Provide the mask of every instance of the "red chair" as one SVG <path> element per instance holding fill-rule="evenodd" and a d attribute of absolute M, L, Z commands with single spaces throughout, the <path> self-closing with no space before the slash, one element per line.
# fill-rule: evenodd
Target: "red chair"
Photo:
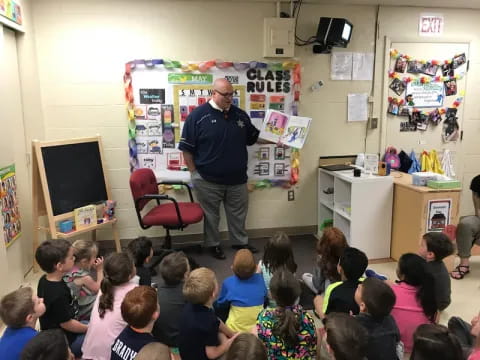
<path fill-rule="evenodd" d="M 167 181 L 157 183 L 155 175 L 151 169 L 143 168 L 133 172 L 130 177 L 130 186 L 139 223 L 142 229 L 147 229 L 153 226 L 163 226 L 166 230 L 166 235 L 163 247 L 171 250 L 172 245 L 170 230 L 182 230 L 189 225 L 200 222 L 203 218 L 204 213 L 199 204 L 194 202 L 192 192 L 189 186 L 183 182 Z M 159 195 L 158 184 L 173 185 L 181 185 L 187 187 L 190 198 L 190 202 L 179 202 L 174 198 L 168 195 Z M 142 211 L 151 200 L 155 200 L 157 205 L 150 210 L 143 216 Z"/>

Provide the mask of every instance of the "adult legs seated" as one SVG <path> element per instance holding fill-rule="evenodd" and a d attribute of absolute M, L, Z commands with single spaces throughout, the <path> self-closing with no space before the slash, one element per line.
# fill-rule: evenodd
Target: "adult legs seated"
<path fill-rule="evenodd" d="M 460 263 L 451 274 L 454 279 L 462 279 L 469 271 L 469 259 L 471 255 L 471 249 L 475 243 L 479 243 L 480 239 L 480 218 L 476 216 L 465 216 L 460 219 L 460 222 L 457 227 L 456 235 L 456 239 L 458 251 L 458 255 L 460 258 Z"/>

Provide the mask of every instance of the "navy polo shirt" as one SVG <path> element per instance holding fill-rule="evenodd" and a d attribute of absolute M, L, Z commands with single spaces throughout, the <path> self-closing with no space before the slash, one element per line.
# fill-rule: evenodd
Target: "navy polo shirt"
<path fill-rule="evenodd" d="M 225 113 L 212 107 L 208 102 L 196 108 L 186 119 L 179 145 L 179 150 L 192 153 L 197 171 L 205 180 L 219 184 L 234 185 L 246 183 L 247 179 L 247 166 L 248 156 L 246 146 L 254 144 L 257 140 L 259 132 L 253 125 L 249 117 L 244 111 L 233 105 Z"/>
<path fill-rule="evenodd" d="M 220 323 L 213 310 L 203 305 L 187 303 L 184 308 L 180 322 L 180 333 L 178 338 L 180 354 L 182 360 L 208 360 L 205 349 L 206 346 L 217 346 L 220 344 L 218 338 L 219 325 Z"/>

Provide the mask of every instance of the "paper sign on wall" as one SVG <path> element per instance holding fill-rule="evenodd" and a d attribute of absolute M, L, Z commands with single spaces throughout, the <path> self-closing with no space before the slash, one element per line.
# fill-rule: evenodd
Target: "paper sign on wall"
<path fill-rule="evenodd" d="M 443 105 L 444 93 L 444 83 L 438 82 L 422 83 L 418 81 L 413 81 L 408 83 L 407 82 L 406 95 L 406 102 L 407 106 L 412 106 L 417 108 L 422 107 L 440 107 Z"/>
<path fill-rule="evenodd" d="M 443 16 L 439 15 L 421 15 L 419 21 L 419 36 L 440 36 L 443 32 L 444 24 L 444 20 Z"/>
<path fill-rule="evenodd" d="M 444 230 L 446 226 L 450 224 L 450 216 L 452 201 L 451 199 L 447 199 L 443 200 L 428 200 L 427 223 L 427 232 L 433 231 L 437 231 L 439 232 Z"/>

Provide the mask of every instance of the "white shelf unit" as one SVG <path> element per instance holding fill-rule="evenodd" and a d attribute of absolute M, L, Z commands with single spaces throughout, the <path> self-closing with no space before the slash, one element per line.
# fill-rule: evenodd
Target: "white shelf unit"
<path fill-rule="evenodd" d="M 318 177 L 318 237 L 322 232 L 319 228 L 325 220 L 329 219 L 333 220 L 333 225 L 341 230 L 345 235 L 350 246 L 358 248 L 366 253 L 369 259 L 390 258 L 393 192 L 393 178 L 389 176 L 379 176 L 362 174 L 361 177 L 353 177 L 353 170 L 339 171 L 329 171 L 319 168 Z"/>

